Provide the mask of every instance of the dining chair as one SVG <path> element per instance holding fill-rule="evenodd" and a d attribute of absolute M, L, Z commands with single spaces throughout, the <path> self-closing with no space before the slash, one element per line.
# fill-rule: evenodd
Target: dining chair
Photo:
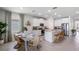
<path fill-rule="evenodd" d="M 36 35 L 31 41 L 31 43 L 29 45 L 29 50 L 35 50 L 33 51 L 37 50 L 39 45 L 40 45 L 40 41 L 39 36 Z"/>
<path fill-rule="evenodd" d="M 23 44 L 25 44 L 24 40 L 20 37 L 14 35 L 14 37 L 17 42 L 17 45 L 16 43 L 15 49 L 17 49 L 19 51 L 25 51 L 25 45 Z"/>

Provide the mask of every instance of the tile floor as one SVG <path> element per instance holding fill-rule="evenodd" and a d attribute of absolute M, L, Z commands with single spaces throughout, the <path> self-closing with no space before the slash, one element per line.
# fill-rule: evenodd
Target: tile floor
<path fill-rule="evenodd" d="M 1 45 L 0 46 L 0 51 L 17 51 L 17 50 L 13 48 L 16 44 L 16 42 L 11 42 Z"/>
<path fill-rule="evenodd" d="M 61 42 L 60 43 L 49 43 L 50 42 L 42 41 L 41 43 L 42 43 L 42 47 L 40 48 L 40 51 L 79 51 L 79 42 L 76 41 L 76 39 L 73 37 L 72 39 L 71 37 L 65 37 L 65 39 Z M 79 40 L 78 41 L 79 41 Z"/>
<path fill-rule="evenodd" d="M 65 37 L 65 38 L 62 42 L 58 43 L 50 43 L 44 40 L 41 42 L 41 46 L 40 51 L 79 51 L 79 39 L 77 35 L 75 39 L 75 37 Z M 9 42 L 11 43 L 7 43 L 0 46 L 0 51 L 15 51 L 17 50 L 13 48 L 16 44 L 16 42 Z"/>

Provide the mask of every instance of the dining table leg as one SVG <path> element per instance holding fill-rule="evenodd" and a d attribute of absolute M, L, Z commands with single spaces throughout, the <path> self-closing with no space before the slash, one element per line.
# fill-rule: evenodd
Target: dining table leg
<path fill-rule="evenodd" d="M 28 47 L 29 41 L 25 41 L 25 51 L 28 51 L 29 49 L 29 45 Z"/>

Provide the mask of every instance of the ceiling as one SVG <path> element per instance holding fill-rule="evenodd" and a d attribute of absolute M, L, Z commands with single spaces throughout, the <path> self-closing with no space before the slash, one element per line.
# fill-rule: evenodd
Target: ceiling
<path fill-rule="evenodd" d="M 3 9 L 8 10 L 12 12 L 20 13 L 25 14 L 29 14 L 30 15 L 42 17 L 47 18 L 51 16 L 56 19 L 59 18 L 69 17 L 69 16 L 75 19 L 79 19 L 78 15 L 79 17 L 79 7 L 3 7 Z"/>

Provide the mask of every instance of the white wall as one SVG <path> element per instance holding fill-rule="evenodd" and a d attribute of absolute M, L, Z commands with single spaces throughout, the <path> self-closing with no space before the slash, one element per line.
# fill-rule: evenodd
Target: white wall
<path fill-rule="evenodd" d="M 69 23 L 69 18 L 65 18 L 61 19 L 56 19 L 55 22 L 55 26 L 61 26 L 62 23 Z"/>
<path fill-rule="evenodd" d="M 45 20 L 44 19 L 40 19 L 34 18 L 33 21 L 33 26 L 40 26 L 40 23 L 44 23 L 45 26 Z"/>
<path fill-rule="evenodd" d="M 24 20 L 24 26 L 28 26 L 26 24 L 28 20 L 30 21 L 32 26 L 40 26 L 40 23 L 45 23 L 43 24 L 49 28 L 49 29 L 53 29 L 54 27 L 54 19 L 51 17 L 50 17 L 46 20 L 45 20 L 41 18 L 36 18 L 31 16 L 25 15 Z"/>
<path fill-rule="evenodd" d="M 41 24 L 39 23 L 44 23 L 45 25 L 45 20 L 41 18 L 36 18 L 31 16 L 25 15 L 24 20 L 24 26 L 28 26 L 26 25 L 28 20 L 31 22 L 31 26 L 39 26 Z"/>

